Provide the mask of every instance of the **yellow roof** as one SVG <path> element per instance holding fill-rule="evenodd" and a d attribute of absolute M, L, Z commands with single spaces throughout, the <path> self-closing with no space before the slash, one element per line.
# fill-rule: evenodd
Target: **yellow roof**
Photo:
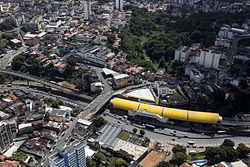
<path fill-rule="evenodd" d="M 139 104 L 138 102 L 130 101 L 131 100 L 126 100 L 119 98 L 113 98 L 112 101 L 113 106 L 116 108 L 122 109 L 125 110 L 138 110 Z"/>
<path fill-rule="evenodd" d="M 161 106 L 151 105 L 132 101 L 119 98 L 113 98 L 111 102 L 115 108 L 117 108 L 125 110 L 144 110 L 148 112 L 154 113 L 160 115 L 164 117 L 167 117 L 172 119 L 189 121 L 193 122 L 206 123 L 217 123 L 220 119 L 220 118 L 219 114 L 215 113 L 206 112 L 192 111 L 179 109 L 163 107 Z"/>
<path fill-rule="evenodd" d="M 141 103 L 139 103 L 139 110 L 144 110 L 148 112 L 154 113 L 160 115 L 162 115 L 163 109 L 163 107 L 154 105 L 150 105 Z"/>

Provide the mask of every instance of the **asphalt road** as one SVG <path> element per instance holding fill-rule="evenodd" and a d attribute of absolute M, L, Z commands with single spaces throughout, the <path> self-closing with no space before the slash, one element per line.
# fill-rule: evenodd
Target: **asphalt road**
<path fill-rule="evenodd" d="M 76 96 L 80 98 L 87 99 L 85 100 L 89 101 L 93 100 L 93 97 L 90 96 L 85 94 L 79 93 L 77 92 L 79 91 L 74 90 L 64 86 L 59 85 L 59 84 L 48 81 L 42 78 L 27 74 L 28 73 L 23 73 L 15 71 L 0 69 L 0 72 L 3 73 L 10 75 L 16 76 L 22 78 L 42 84 L 50 87 L 55 88 L 61 91 L 69 94 L 72 95 Z"/>
<path fill-rule="evenodd" d="M 1 59 L 0 60 L 0 68 L 2 69 L 6 69 L 6 67 L 7 67 L 9 63 L 11 63 L 15 56 L 16 56 L 27 50 L 27 47 L 22 47 L 17 50 L 13 50 L 10 52 L 4 55 L 5 56 Z"/>
<path fill-rule="evenodd" d="M 150 83 L 144 83 L 146 84 L 128 86 L 128 87 L 115 91 L 112 89 L 103 77 L 101 73 L 102 72 L 102 68 L 95 67 L 91 67 L 95 69 L 99 78 L 103 84 L 103 88 L 104 88 L 101 94 L 90 103 L 75 119 L 71 124 L 69 128 L 64 132 L 62 136 L 60 136 L 58 141 L 55 143 L 54 148 L 53 146 L 54 151 L 61 148 L 66 144 L 68 139 L 70 139 L 71 134 L 77 123 L 80 118 L 85 119 L 89 119 L 107 103 L 113 95 L 119 92 L 119 93 L 130 89 L 144 86 Z M 41 166 L 46 167 L 48 166 L 48 158 L 50 154 L 48 152 L 43 160 Z"/>
<path fill-rule="evenodd" d="M 193 141 L 198 147 L 203 146 L 203 147 L 208 146 L 217 146 L 221 144 L 225 139 L 229 139 L 233 141 L 237 144 L 240 143 L 244 143 L 249 144 L 250 142 L 250 137 L 248 136 L 235 136 L 224 134 L 221 135 L 217 134 L 213 137 L 215 138 L 210 138 L 210 136 L 207 136 L 202 134 L 186 132 L 175 130 L 177 135 L 175 136 L 174 136 L 170 133 L 174 130 L 172 129 L 166 128 L 162 130 L 161 129 L 157 129 L 153 132 L 144 128 L 143 126 L 140 126 L 136 124 L 132 124 L 130 121 L 126 120 L 122 121 L 118 119 L 123 117 L 119 116 L 118 116 L 114 114 L 107 114 L 106 116 L 102 115 L 107 121 L 122 126 L 125 130 L 133 132 L 132 131 L 132 129 L 135 128 L 139 129 L 138 132 L 141 128 L 142 129 L 146 132 L 145 135 L 149 138 L 167 142 L 173 144 L 187 145 L 188 141 Z M 183 136 L 187 134 L 187 138 L 181 138 L 179 140 L 177 136 Z M 174 139 L 175 141 L 171 140 Z"/>
<path fill-rule="evenodd" d="M 0 85 L 0 91 L 10 91 L 19 90 L 32 93 L 39 95 L 41 95 L 45 97 L 54 99 L 55 100 L 61 100 L 66 104 L 68 104 L 76 106 L 78 105 L 83 106 L 87 106 L 88 104 L 88 103 L 80 101 L 76 101 L 66 97 L 51 93 L 52 92 L 47 92 L 35 89 L 36 88 L 30 88 L 26 86 L 24 86 L 12 85 L 11 87 L 4 85 Z"/>
<path fill-rule="evenodd" d="M 68 139 L 70 139 L 71 134 L 77 123 L 80 118 L 85 119 L 90 119 L 94 113 L 95 113 L 102 108 L 103 105 L 112 97 L 112 93 L 113 93 L 112 89 L 108 84 L 101 74 L 101 71 L 98 67 L 97 70 L 97 74 L 99 77 L 99 78 L 104 85 L 104 89 L 101 94 L 90 103 L 75 119 L 71 124 L 69 128 L 63 133 L 63 136 L 60 136 L 58 141 L 55 143 L 54 147 L 54 151 L 61 148 L 66 144 Z M 41 166 L 45 167 L 49 166 L 48 158 L 50 154 L 48 152 L 43 160 Z"/>

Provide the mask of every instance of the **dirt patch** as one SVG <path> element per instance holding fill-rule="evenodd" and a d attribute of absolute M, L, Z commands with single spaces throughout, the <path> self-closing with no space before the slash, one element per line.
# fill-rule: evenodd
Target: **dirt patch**
<path fill-rule="evenodd" d="M 159 162 L 163 161 L 166 157 L 166 155 L 162 153 L 160 153 L 156 151 L 151 151 L 140 163 L 141 166 L 146 167 L 155 167 Z"/>

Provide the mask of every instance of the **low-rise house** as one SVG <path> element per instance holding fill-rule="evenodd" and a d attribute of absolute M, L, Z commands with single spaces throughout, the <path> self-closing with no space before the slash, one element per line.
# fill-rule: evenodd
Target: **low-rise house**
<path fill-rule="evenodd" d="M 91 83 L 91 92 L 96 92 L 98 90 L 103 90 L 103 84 L 100 82 L 93 82 L 95 83 Z"/>
<path fill-rule="evenodd" d="M 59 62 L 55 64 L 54 65 L 55 69 L 59 71 L 60 73 L 64 73 L 65 70 L 68 65 L 68 63 L 64 62 Z"/>
<path fill-rule="evenodd" d="M 19 124 L 18 127 L 18 131 L 19 135 L 28 134 L 33 132 L 34 130 L 34 129 L 31 123 L 22 123 L 24 124 Z"/>
<path fill-rule="evenodd" d="M 133 77 L 132 77 L 127 74 L 122 74 L 114 76 L 113 83 L 113 87 L 115 88 L 119 88 L 127 86 L 134 84 L 134 80 Z"/>

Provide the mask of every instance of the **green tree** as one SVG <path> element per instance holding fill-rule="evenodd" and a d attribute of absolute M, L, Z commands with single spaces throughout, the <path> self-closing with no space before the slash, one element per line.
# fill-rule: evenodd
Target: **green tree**
<path fill-rule="evenodd" d="M 106 124 L 106 120 L 104 118 L 100 117 L 99 118 L 95 118 L 93 121 L 93 125 L 98 128 L 99 128 L 104 125 Z"/>
<path fill-rule="evenodd" d="M 0 47 L 3 47 L 7 45 L 9 41 L 6 39 L 0 39 Z M 1 32 L 0 31 L 0 33 L 1 33 Z"/>
<path fill-rule="evenodd" d="M 113 44 L 115 42 L 116 36 L 115 34 L 108 34 L 107 36 L 108 40 L 108 44 Z"/>
<path fill-rule="evenodd" d="M 145 131 L 141 129 L 140 131 L 140 135 L 143 136 L 145 135 Z"/>
<path fill-rule="evenodd" d="M 174 153 L 181 152 L 186 153 L 186 148 L 182 146 L 178 145 L 177 145 L 173 147 L 172 152 Z"/>
<path fill-rule="evenodd" d="M 230 70 L 231 74 L 239 75 L 241 70 L 241 66 L 238 64 L 237 64 L 233 65 L 233 66 Z"/>
<path fill-rule="evenodd" d="M 225 158 L 226 154 L 226 153 L 218 147 L 208 147 L 207 149 L 206 147 L 205 156 L 206 158 L 209 162 L 213 163 L 217 163 L 221 161 L 224 156 Z"/>
<path fill-rule="evenodd" d="M 101 162 L 106 160 L 107 159 L 105 155 L 103 153 L 99 152 L 95 154 L 94 158 L 98 164 L 101 164 Z"/>
<path fill-rule="evenodd" d="M 92 160 L 88 158 L 87 157 L 86 162 L 87 167 L 96 167 L 97 166 L 95 162 L 95 161 Z"/>
<path fill-rule="evenodd" d="M 248 87 L 248 83 L 247 80 L 243 79 L 241 79 L 239 83 L 240 88 L 245 89 L 249 88 Z"/>
<path fill-rule="evenodd" d="M 51 105 L 52 108 L 59 108 L 59 106 L 57 102 L 55 101 L 53 101 Z"/>
<path fill-rule="evenodd" d="M 60 101 L 59 99 L 58 104 L 60 106 L 64 105 L 64 103 L 61 99 Z"/>
<path fill-rule="evenodd" d="M 225 139 L 221 146 L 225 146 L 234 147 L 235 145 L 235 144 L 232 140 L 228 139 Z"/>
<path fill-rule="evenodd" d="M 133 128 L 133 130 L 132 130 L 135 135 L 137 131 L 137 128 Z"/>
<path fill-rule="evenodd" d="M 238 153 L 239 158 L 243 158 L 247 157 L 250 152 L 250 148 L 246 147 L 245 144 L 241 143 L 237 146 L 237 149 L 236 149 Z"/>
<path fill-rule="evenodd" d="M 170 162 L 170 163 L 178 166 L 185 162 L 186 162 L 187 158 L 187 155 L 185 153 L 181 152 L 178 152 L 174 154 Z"/>
<path fill-rule="evenodd" d="M 4 74 L 0 74 L 0 84 L 4 84 L 7 79 L 7 76 Z"/>
<path fill-rule="evenodd" d="M 232 161 L 236 159 L 238 155 L 237 151 L 233 148 L 234 147 L 228 146 L 223 145 L 219 147 L 210 147 L 206 148 L 205 154 L 206 160 L 207 158 L 209 162 L 213 163 L 217 163 L 223 161 L 231 162 Z"/>
<path fill-rule="evenodd" d="M 199 42 L 203 35 L 200 31 L 195 30 L 195 32 L 194 30 L 191 34 L 191 39 L 195 42 Z"/>
<path fill-rule="evenodd" d="M 221 158 L 228 162 L 230 162 L 236 160 L 236 159 L 238 155 L 237 151 L 232 147 L 230 146 L 221 146 L 220 149 L 221 149 L 226 153 L 225 157 L 223 157 Z"/>
<path fill-rule="evenodd" d="M 126 162 L 125 161 L 125 160 L 121 158 L 117 158 L 115 161 L 115 167 L 124 167 Z"/>
<path fill-rule="evenodd" d="M 164 161 L 160 162 L 157 166 L 158 167 L 172 167 L 172 166 L 169 162 Z"/>
<path fill-rule="evenodd" d="M 1 24 L 0 22 L 0 31 L 5 31 L 10 30 L 14 28 L 10 23 L 6 22 L 2 22 Z"/>

